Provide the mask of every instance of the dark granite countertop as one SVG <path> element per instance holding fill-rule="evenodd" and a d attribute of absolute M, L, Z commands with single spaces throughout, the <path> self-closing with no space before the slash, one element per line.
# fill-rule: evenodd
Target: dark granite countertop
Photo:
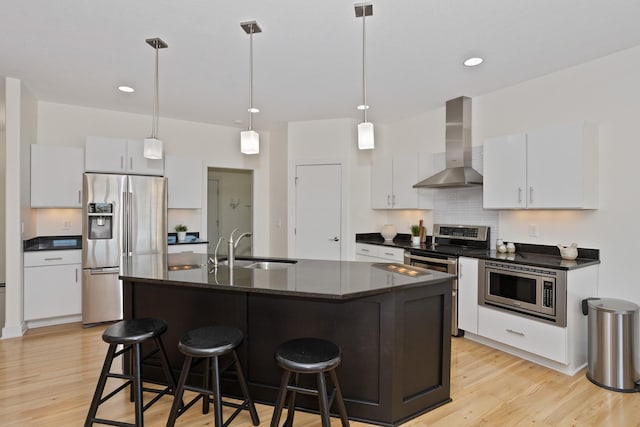
<path fill-rule="evenodd" d="M 564 270 L 570 270 L 600 264 L 598 249 L 578 248 L 578 258 L 574 260 L 565 260 L 560 257 L 559 250 L 556 246 L 515 243 L 516 253 L 498 253 L 494 250 L 466 249 L 458 255 L 473 258 L 503 262 Z M 438 253 L 437 249 L 432 249 L 430 235 L 426 242 L 418 246 L 413 246 L 408 235 L 399 235 L 391 242 L 387 242 L 377 233 L 356 234 L 356 243 L 362 243 L 417 250 L 434 253 Z"/>
<path fill-rule="evenodd" d="M 26 240 L 23 241 L 23 248 L 24 252 L 59 250 L 73 250 L 82 249 L 82 236 L 78 235 L 73 235 L 71 236 L 41 236 Z"/>
<path fill-rule="evenodd" d="M 138 255 L 124 258 L 121 274 L 121 278 L 136 281 L 162 282 L 166 285 L 207 288 L 222 290 L 274 294 L 301 297 L 345 300 L 383 293 L 405 288 L 446 282 L 455 276 L 439 272 L 426 270 L 401 264 L 394 264 L 348 261 L 300 260 L 286 268 L 267 270 L 246 268 L 237 266 L 230 270 L 227 266 L 221 265 L 214 269 L 207 267 L 207 255 L 201 254 L 183 253 L 164 255 Z M 253 260 L 258 261 L 264 258 L 237 257 L 238 260 Z"/>

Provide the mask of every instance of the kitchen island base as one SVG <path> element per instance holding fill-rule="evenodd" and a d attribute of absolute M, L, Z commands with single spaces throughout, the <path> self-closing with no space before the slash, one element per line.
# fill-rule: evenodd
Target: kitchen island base
<path fill-rule="evenodd" d="M 447 278 L 421 286 L 412 286 L 378 294 L 348 299 L 314 298 L 193 286 L 150 280 L 124 277 L 124 319 L 150 317 L 163 318 L 169 326 L 164 338 L 170 363 L 177 373 L 182 363 L 182 357 L 177 348 L 180 337 L 188 330 L 207 325 L 226 325 L 236 327 L 245 333 L 246 339 L 237 351 L 245 371 L 252 398 L 257 402 L 273 405 L 276 400 L 282 372 L 273 359 L 277 346 L 290 339 L 307 336 L 326 339 L 340 345 L 344 358 L 337 372 L 349 418 L 373 424 L 395 426 L 450 401 L 451 301 L 451 280 Z M 301 395 L 296 404 L 304 410 L 317 411 L 317 399 Z M 158 367 L 150 364 L 143 368 L 143 378 L 160 379 L 162 374 Z M 224 383 L 224 394 L 239 395 L 239 389 L 232 383 Z"/>

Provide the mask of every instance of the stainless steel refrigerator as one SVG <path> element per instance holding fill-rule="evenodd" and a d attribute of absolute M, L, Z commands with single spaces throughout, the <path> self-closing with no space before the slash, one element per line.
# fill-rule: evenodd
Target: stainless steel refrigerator
<path fill-rule="evenodd" d="M 167 192 L 166 179 L 161 177 L 84 173 L 83 189 L 84 198 L 82 260 L 83 265 L 82 316 L 85 325 L 122 319 L 123 314 L 122 301 L 122 284 L 118 277 L 123 256 L 138 254 L 165 254 L 167 245 Z"/>

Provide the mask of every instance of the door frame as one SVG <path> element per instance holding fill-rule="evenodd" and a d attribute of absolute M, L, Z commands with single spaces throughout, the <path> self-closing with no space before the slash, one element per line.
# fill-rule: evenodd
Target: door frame
<path fill-rule="evenodd" d="M 350 210 L 350 198 L 348 197 L 350 185 L 350 171 L 347 164 L 343 159 L 335 158 L 329 158 L 325 159 L 299 159 L 290 161 L 289 165 L 288 194 L 288 199 L 293 202 L 288 204 L 288 217 L 293 220 L 288 221 L 287 238 L 288 243 L 287 256 L 291 258 L 295 257 L 296 250 L 295 243 L 295 227 L 297 223 L 296 210 L 297 203 L 295 182 L 296 174 L 296 167 L 301 166 L 334 165 L 339 165 L 341 169 L 341 221 L 340 240 L 341 260 L 347 260 L 351 259 L 350 255 L 353 251 L 353 246 L 350 240 L 356 240 L 349 238 L 351 228 L 348 214 Z"/>

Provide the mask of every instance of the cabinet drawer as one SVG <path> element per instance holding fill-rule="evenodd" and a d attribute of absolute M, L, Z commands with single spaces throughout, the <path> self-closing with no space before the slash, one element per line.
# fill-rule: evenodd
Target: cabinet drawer
<path fill-rule="evenodd" d="M 394 248 L 383 246 L 379 246 L 378 257 L 398 262 L 404 262 L 404 249 L 398 248 Z"/>
<path fill-rule="evenodd" d="M 567 364 L 567 339 L 566 328 L 559 327 L 543 323 L 505 312 L 485 307 L 479 307 L 478 328 L 479 335 L 564 364 Z"/>
<path fill-rule="evenodd" d="M 191 253 L 206 254 L 208 249 L 206 242 L 199 244 L 184 244 L 168 245 L 167 249 L 167 253 L 171 254 L 180 253 Z"/>
<path fill-rule="evenodd" d="M 363 244 L 356 244 L 356 253 L 360 255 L 375 257 L 378 257 L 379 251 L 380 246 L 375 245 Z"/>
<path fill-rule="evenodd" d="M 26 252 L 24 254 L 24 267 L 69 264 L 81 264 L 81 250 L 57 250 L 55 251 L 48 251 Z"/>

